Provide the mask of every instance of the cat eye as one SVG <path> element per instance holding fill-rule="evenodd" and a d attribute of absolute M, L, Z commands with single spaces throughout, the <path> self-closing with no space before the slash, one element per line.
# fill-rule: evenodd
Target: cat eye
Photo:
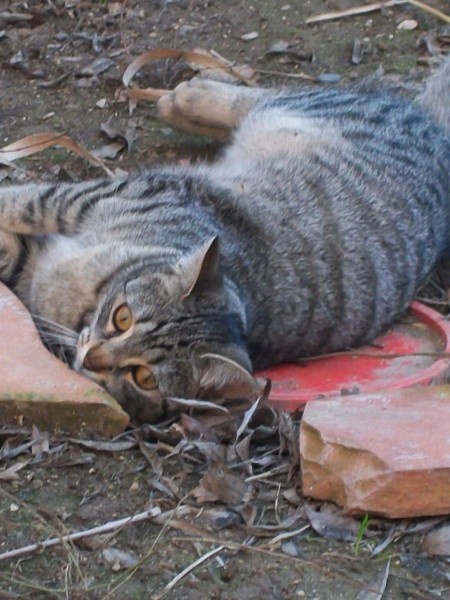
<path fill-rule="evenodd" d="M 121 332 L 125 332 L 131 328 L 132 322 L 132 314 L 131 309 L 128 304 L 124 303 L 117 308 L 114 312 L 112 318 L 112 322 L 116 330 Z"/>
<path fill-rule="evenodd" d="M 156 380 L 151 371 L 148 367 L 142 366 L 138 366 L 133 369 L 133 378 L 136 385 L 142 389 L 147 390 L 152 390 L 157 389 L 158 386 Z"/>

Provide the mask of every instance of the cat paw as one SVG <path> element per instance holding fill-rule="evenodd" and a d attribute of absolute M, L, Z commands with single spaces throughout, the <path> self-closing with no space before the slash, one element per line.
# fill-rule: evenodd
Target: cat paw
<path fill-rule="evenodd" d="M 207 135 L 219 139 L 224 139 L 229 137 L 231 131 L 240 123 L 264 92 L 256 88 L 250 88 L 199 78 L 195 78 L 189 81 L 181 83 L 171 92 L 161 98 L 157 104 L 158 117 L 172 127 L 196 135 Z"/>

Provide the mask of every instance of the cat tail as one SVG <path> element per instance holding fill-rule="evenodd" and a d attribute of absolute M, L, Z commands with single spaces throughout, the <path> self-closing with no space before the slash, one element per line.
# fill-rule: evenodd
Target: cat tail
<path fill-rule="evenodd" d="M 450 54 L 444 60 L 440 67 L 431 75 L 426 82 L 424 90 L 416 97 L 416 101 L 424 108 L 445 128 L 448 133 L 450 133 Z"/>

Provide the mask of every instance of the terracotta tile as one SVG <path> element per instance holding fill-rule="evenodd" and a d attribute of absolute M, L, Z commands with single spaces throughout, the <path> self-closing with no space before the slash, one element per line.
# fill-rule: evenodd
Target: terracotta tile
<path fill-rule="evenodd" d="M 300 433 L 300 444 L 303 493 L 314 498 L 333 501 L 342 506 L 347 513 L 362 513 L 371 512 L 395 518 L 445 514 L 450 513 L 450 384 L 376 393 L 339 397 L 308 402 L 303 416 Z"/>
<path fill-rule="evenodd" d="M 76 373 L 47 351 L 42 343 L 29 313 L 20 301 L 4 286 L 0 283 L 0 320 L 2 327 L 0 342 L 0 424 L 35 425 L 40 429 L 50 431 L 61 431 L 78 435 L 113 435 L 123 431 L 128 422 L 128 417 L 115 400 L 108 395 L 101 387 Z"/>

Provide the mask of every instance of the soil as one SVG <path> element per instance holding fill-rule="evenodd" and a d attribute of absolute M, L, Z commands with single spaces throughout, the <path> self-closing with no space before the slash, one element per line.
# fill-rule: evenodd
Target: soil
<path fill-rule="evenodd" d="M 35 432 L 0 429 L 0 466 L 11 469 L 8 476 L 0 471 L 0 553 L 70 532 L 83 530 L 156 507 L 166 516 L 165 524 L 149 520 L 120 528 L 107 536 L 37 550 L 23 557 L 0 561 L 0 598 L 111 599 L 151 598 L 240 600 L 245 598 L 330 600 L 358 598 L 450 598 L 449 563 L 421 554 L 420 545 L 423 535 L 436 521 L 390 522 L 374 518 L 354 524 L 350 522 L 318 533 L 312 528 L 299 489 L 296 449 L 298 421 L 283 421 L 288 431 L 279 435 L 280 423 L 260 424 L 237 455 L 202 422 L 186 420 L 167 429 L 140 427 L 105 445 L 82 446 L 76 441 Z M 353 82 L 375 71 L 381 64 L 389 79 L 415 85 L 434 63 L 433 54 L 450 42 L 449 32 L 437 18 L 410 4 L 307 26 L 306 17 L 352 6 L 355 0 L 263 0 L 250 3 L 233 0 L 130 0 L 122 2 L 66 0 L 2 1 L 0 8 L 0 146 L 4 146 L 33 133 L 52 131 L 65 133 L 88 150 L 102 148 L 110 142 L 100 128 L 107 120 L 121 135 L 134 130 L 132 149 L 105 161 L 111 170 L 130 171 L 164 161 L 193 161 L 216 154 L 217 143 L 177 133 L 155 119 L 153 104 L 140 102 L 131 115 L 120 77 L 133 58 L 149 48 L 212 49 L 238 65 L 247 64 L 255 70 L 259 85 L 302 86 Z M 53 147 L 0 170 L 0 180 L 74 180 L 103 176 L 102 170 L 76 155 Z M 170 87 L 193 74 L 186 64 L 161 62 L 145 67 L 136 79 L 139 86 Z M 209 446 L 183 446 L 183 438 L 204 427 L 210 437 Z M 167 519 L 167 512 L 179 506 L 190 509 L 188 517 Z M 226 452 L 231 471 L 217 471 L 217 455 Z M 109 68 L 92 76 L 93 62 L 110 58 Z M 274 43 L 289 42 L 290 53 L 270 53 Z M 169 589 L 164 587 L 189 565 L 194 568 Z M 433 6 L 448 14 L 449 4 L 444 0 L 433 0 Z M 414 30 L 399 28 L 399 24 L 412 19 L 418 22 Z M 333 507 L 321 506 L 319 514 L 340 516 Z M 390 571 L 385 592 L 380 582 L 389 563 Z M 195 566 L 194 562 L 216 548 L 218 553 Z M 243 34 L 258 33 L 246 42 Z M 211 495 L 211 480 L 219 490 Z M 302 75 L 310 75 L 316 82 L 306 81 Z M 208 471 L 210 487 L 202 479 Z M 389 537 L 385 550 L 378 545 Z M 362 58 L 356 50 L 363 46 Z"/>

